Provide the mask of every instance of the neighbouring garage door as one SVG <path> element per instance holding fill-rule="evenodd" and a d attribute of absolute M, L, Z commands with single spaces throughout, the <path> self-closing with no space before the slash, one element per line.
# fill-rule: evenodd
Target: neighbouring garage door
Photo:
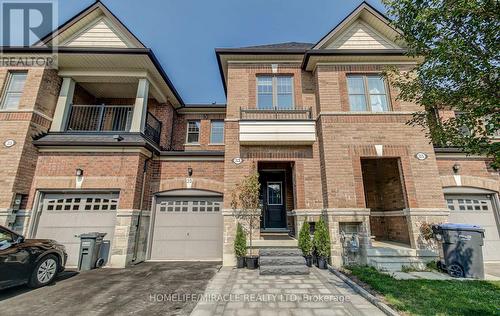
<path fill-rule="evenodd" d="M 200 190 L 180 190 L 174 193 L 178 196 L 168 196 L 158 197 L 155 211 L 150 260 L 211 260 L 220 261 L 222 257 L 222 226 L 223 221 L 221 212 L 222 202 L 222 196 L 201 195 L 193 196 L 193 194 L 200 194 Z"/>
<path fill-rule="evenodd" d="M 485 237 L 483 249 L 483 257 L 485 261 L 500 261 L 500 240 L 498 218 L 498 214 L 492 199 L 493 195 L 485 194 L 462 194 L 458 195 L 452 194 L 446 194 L 445 196 L 448 207 L 450 210 L 449 222 L 454 223 L 460 223 L 475 224 L 479 225 L 485 229 Z"/>
<path fill-rule="evenodd" d="M 67 266 L 73 267 L 78 265 L 80 239 L 74 235 L 90 232 L 100 232 L 107 233 L 104 239 L 104 258 L 108 260 L 114 233 L 116 217 L 116 212 L 118 205 L 118 194 L 110 194 L 90 193 L 88 194 L 45 194 L 42 200 L 38 223 L 35 233 L 35 238 L 52 239 L 56 240 L 66 246 L 68 257 Z"/>

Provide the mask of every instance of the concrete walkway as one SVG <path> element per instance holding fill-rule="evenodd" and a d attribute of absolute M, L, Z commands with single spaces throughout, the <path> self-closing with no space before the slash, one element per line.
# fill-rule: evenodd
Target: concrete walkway
<path fill-rule="evenodd" d="M 352 290 L 348 285 L 326 270 L 312 268 L 310 275 L 286 276 L 260 276 L 258 270 L 239 269 L 223 267 L 210 282 L 205 292 L 203 299 L 199 301 L 191 316 L 225 315 L 265 316 L 284 315 L 310 316 L 333 315 L 368 315 L 373 316 L 384 315 L 380 310 Z"/>

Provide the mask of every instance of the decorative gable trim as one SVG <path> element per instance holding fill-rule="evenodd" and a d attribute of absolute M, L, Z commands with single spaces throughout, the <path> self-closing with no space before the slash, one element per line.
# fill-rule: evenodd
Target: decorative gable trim
<path fill-rule="evenodd" d="M 43 38 L 38 42 L 33 46 L 59 46 L 82 47 L 93 47 L 138 48 L 147 48 L 144 44 L 100 1 L 96 1 L 95 3 L 86 8 L 63 24 L 54 31 Z M 104 31 L 104 36 L 112 40 L 110 44 L 104 45 L 105 39 L 94 41 L 89 40 L 91 36 L 95 36 L 99 28 Z M 73 42 L 71 41 L 77 39 L 79 35 L 83 35 L 91 35 L 79 39 L 81 41 Z M 99 42 L 104 43 L 99 46 Z M 84 33 L 90 31 L 89 34 Z M 123 44 L 118 43 L 121 41 Z"/>
<path fill-rule="evenodd" d="M 312 49 L 314 50 L 321 49 L 395 49 L 404 48 L 404 43 L 400 42 L 397 37 L 402 33 L 390 25 L 389 19 L 384 15 L 367 3 L 363 2 L 350 14 L 321 39 Z M 362 41 L 366 41 L 365 45 Z M 374 46 L 369 45 L 374 43 Z"/>
<path fill-rule="evenodd" d="M 357 20 L 341 34 L 330 45 L 325 48 L 330 49 L 400 49 L 401 47 L 387 38 L 369 25 L 361 20 Z"/>
<path fill-rule="evenodd" d="M 129 42 L 123 34 L 122 35 L 104 15 L 95 20 L 86 27 L 82 29 L 68 39 L 59 46 L 78 47 L 105 47 L 132 48 L 136 46 Z"/>

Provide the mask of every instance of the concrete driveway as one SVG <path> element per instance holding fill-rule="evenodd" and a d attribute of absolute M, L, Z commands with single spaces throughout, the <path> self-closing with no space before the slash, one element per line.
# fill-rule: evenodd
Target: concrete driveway
<path fill-rule="evenodd" d="M 68 271 L 61 274 L 53 285 L 33 290 L 24 286 L 0 291 L 0 311 L 6 315 L 52 314 L 56 315 L 120 315 L 137 313 L 171 315 L 189 315 L 195 306 L 197 301 L 188 299 L 180 299 L 175 295 L 184 294 L 191 294 L 198 295 L 203 293 L 209 281 L 216 273 L 220 267 L 220 263 L 214 262 L 149 262 L 123 269 L 102 269 L 83 272 L 79 273 Z M 168 294 L 177 294 L 172 296 Z"/>

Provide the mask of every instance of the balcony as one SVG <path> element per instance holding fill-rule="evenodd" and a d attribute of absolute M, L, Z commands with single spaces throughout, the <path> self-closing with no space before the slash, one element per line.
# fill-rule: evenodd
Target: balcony
<path fill-rule="evenodd" d="M 312 113 L 311 108 L 305 109 L 244 109 L 240 109 L 239 134 L 240 144 L 245 145 L 309 145 L 315 142 L 316 138 L 316 133 L 315 122 L 312 118 Z"/>
<path fill-rule="evenodd" d="M 243 120 L 311 120 L 311 108 L 305 109 L 246 109 L 240 108 L 240 119 Z"/>
<path fill-rule="evenodd" d="M 70 110 L 65 131 L 88 133 L 125 132 L 130 132 L 133 113 L 133 106 L 125 105 L 82 105 L 72 104 Z M 161 126 L 161 122 L 152 114 L 148 112 L 147 115 L 143 133 L 145 137 L 158 144 L 160 140 Z"/>

